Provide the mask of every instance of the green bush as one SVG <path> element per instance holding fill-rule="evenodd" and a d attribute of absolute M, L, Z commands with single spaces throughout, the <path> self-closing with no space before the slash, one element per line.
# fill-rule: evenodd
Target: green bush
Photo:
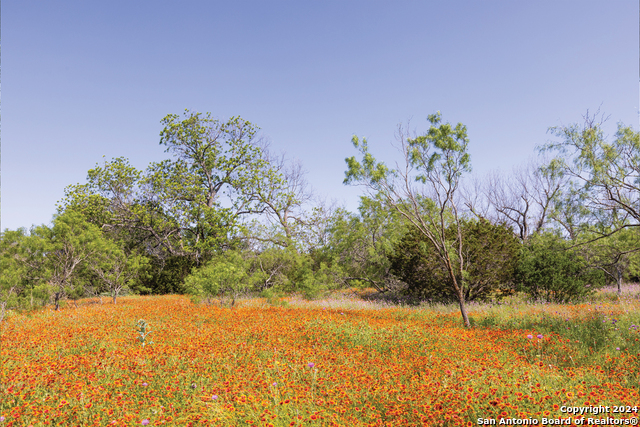
<path fill-rule="evenodd" d="M 310 255 L 287 248 L 271 248 L 260 253 L 231 250 L 215 258 L 200 268 L 194 268 L 184 282 L 184 288 L 194 302 L 205 301 L 210 304 L 213 299 L 220 299 L 221 303 L 233 306 L 238 297 L 249 293 L 262 295 L 272 304 L 280 295 L 298 293 L 309 299 L 317 298 L 337 286 L 341 272 L 340 268 L 322 262 L 316 263 Z"/>
<path fill-rule="evenodd" d="M 511 230 L 506 226 L 493 224 L 486 220 L 467 220 L 462 223 L 463 249 L 466 274 L 464 282 L 465 300 L 470 301 L 510 293 L 513 288 L 513 282 L 520 246 L 519 242 Z M 391 272 L 408 285 L 407 293 L 420 298 L 440 302 L 448 302 L 457 301 L 457 297 L 450 283 L 451 279 L 442 262 L 433 248 L 422 234 L 414 228 L 404 236 L 400 243 L 395 246 L 393 255 L 391 257 Z M 453 241 L 454 230 L 451 226 L 448 231 L 448 238 Z"/>
<path fill-rule="evenodd" d="M 291 248 L 270 248 L 258 254 L 247 253 L 247 270 L 249 275 L 248 280 L 250 285 L 255 291 L 262 292 L 270 290 L 276 293 L 287 294 L 302 294 L 305 298 L 312 299 L 318 298 L 328 291 L 337 287 L 341 282 L 342 271 L 336 263 L 317 261 L 312 254 L 301 253 Z"/>
<path fill-rule="evenodd" d="M 213 259 L 202 268 L 193 270 L 192 274 L 185 279 L 185 287 L 187 291 L 195 300 L 203 299 L 210 304 L 213 298 L 219 298 L 221 305 L 225 305 L 234 306 L 236 300 L 240 295 L 248 290 L 249 284 L 248 276 L 246 270 L 246 263 L 239 252 L 230 251 L 222 255 Z"/>
<path fill-rule="evenodd" d="M 525 292 L 537 300 L 562 303 L 582 299 L 606 283 L 604 272 L 589 267 L 585 259 L 574 250 L 569 248 L 569 244 L 560 238 L 550 234 L 535 236 L 521 249 L 520 259 L 516 271 L 516 278 L 518 285 L 518 289 Z"/>
<path fill-rule="evenodd" d="M 339 278 L 342 272 L 339 267 L 325 264 L 327 263 L 322 262 L 317 270 L 307 270 L 302 281 L 300 282 L 299 289 L 305 298 L 312 300 L 321 298 L 325 296 L 327 292 L 337 287 L 339 283 Z"/>
<path fill-rule="evenodd" d="M 23 292 L 16 307 L 26 310 L 33 310 L 50 304 L 55 288 L 51 285 L 47 283 L 40 283 Z"/>
<path fill-rule="evenodd" d="M 282 299 L 282 294 L 273 288 L 269 288 L 261 292 L 260 296 L 266 299 L 266 303 L 271 306 L 278 307 L 282 307 L 286 308 L 289 307 L 289 303 Z"/>

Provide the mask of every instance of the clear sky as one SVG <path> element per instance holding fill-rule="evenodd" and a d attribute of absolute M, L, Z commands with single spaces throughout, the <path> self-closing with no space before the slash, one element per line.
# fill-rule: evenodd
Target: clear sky
<path fill-rule="evenodd" d="M 639 85 L 639 0 L 507 0 L 375 1 L 371 0 L 273 1 L 262 0 L 214 1 L 3 1 L 1 10 L 2 72 L 2 150 L 1 227 L 12 229 L 50 222 L 66 185 L 85 182 L 86 172 L 104 159 L 125 156 L 139 169 L 167 157 L 159 144 L 160 120 L 169 113 L 181 114 L 186 108 L 224 119 L 237 115 L 258 125 L 274 149 L 300 160 L 308 172 L 308 180 L 318 193 L 355 210 L 360 189 L 344 186 L 345 157 L 357 154 L 349 142 L 353 134 L 367 137 L 374 155 L 392 164 L 396 152 L 390 147 L 398 124 L 410 119 L 419 132 L 428 129 L 426 116 L 440 109 L 445 121 L 467 124 L 473 170 L 480 176 L 494 169 L 509 170 L 535 154 L 534 148 L 548 140 L 547 127 L 579 122 L 586 110 L 610 113 L 610 134 L 619 120 L 638 129 Z"/>

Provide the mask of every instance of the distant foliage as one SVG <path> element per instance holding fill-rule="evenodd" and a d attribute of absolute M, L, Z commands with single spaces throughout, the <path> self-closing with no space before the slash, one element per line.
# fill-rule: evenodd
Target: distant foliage
<path fill-rule="evenodd" d="M 607 140 L 595 116 L 586 115 L 584 124 L 549 129 L 559 139 L 540 148 L 556 155 L 509 177 L 490 176 L 487 183 L 467 187 L 462 177 L 471 171 L 466 127 L 443 122 L 440 112 L 428 116 L 429 129 L 420 135 L 400 125 L 396 140 L 405 160 L 390 166 L 371 154 L 367 140 L 354 136 L 352 142 L 360 157 L 348 157 L 344 183 L 364 186 L 357 213 L 318 200 L 307 183 L 302 165 L 272 153 L 255 125 L 237 116 L 224 121 L 186 109 L 183 116 L 173 114 L 165 116 L 159 142 L 170 156 L 139 171 L 121 156 L 88 171 L 86 183 L 68 186 L 51 224 L 0 232 L 0 321 L 6 313 L 52 303 L 58 308 L 66 300 L 111 295 L 114 305 L 121 294 L 191 294 L 194 300 L 234 305 L 239 296 L 261 294 L 274 303 L 281 294 L 297 294 L 312 300 L 338 288 L 372 287 L 390 301 L 406 290 L 411 301 L 457 302 L 465 325 L 472 326 L 464 304 L 468 301 L 490 299 L 520 290 L 539 300 L 562 302 L 581 299 L 608 281 L 617 283 L 619 293 L 625 281 L 640 281 L 639 163 L 640 133 L 620 124 L 614 140 Z M 468 219 L 468 213 L 488 220 Z M 546 230 L 554 230 L 554 234 L 539 235 Z"/>
<path fill-rule="evenodd" d="M 603 271 L 591 268 L 586 260 L 575 251 L 569 248 L 569 244 L 560 238 L 549 234 L 534 237 L 527 245 L 523 246 L 516 272 L 516 278 L 519 290 L 526 292 L 534 299 L 552 302 L 566 302 L 583 298 L 605 284 L 605 275 Z"/>
<path fill-rule="evenodd" d="M 327 245 L 323 249 L 325 259 L 340 265 L 343 271 L 343 280 L 350 286 L 373 287 L 382 292 L 393 291 L 398 284 L 398 280 L 390 274 L 390 260 L 388 256 L 393 250 L 393 246 L 398 243 L 406 231 L 406 224 L 402 217 L 396 210 L 385 205 L 384 200 L 362 196 L 360 200 L 359 213 L 355 214 L 340 210 L 334 217 L 330 229 L 330 238 Z"/>
<path fill-rule="evenodd" d="M 140 280 L 140 288 L 136 289 L 140 294 L 185 294 L 184 283 L 185 279 L 196 265 L 196 262 L 192 258 L 184 256 L 172 256 L 165 259 L 151 258 L 151 263 L 145 267 L 145 271 L 146 275 Z"/>

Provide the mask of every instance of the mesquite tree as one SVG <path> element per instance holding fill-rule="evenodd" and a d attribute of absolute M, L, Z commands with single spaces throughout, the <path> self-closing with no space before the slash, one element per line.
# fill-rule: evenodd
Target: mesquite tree
<path fill-rule="evenodd" d="M 552 152 L 558 154 L 547 167 L 560 172 L 573 182 L 575 190 L 579 191 L 579 202 L 594 213 L 604 214 L 595 219 L 594 224 L 600 228 L 604 225 L 611 226 L 612 230 L 600 236 L 611 235 L 623 228 L 640 227 L 640 133 L 619 122 L 615 138 L 611 141 L 606 138 L 602 129 L 605 118 L 597 119 L 598 113 L 591 115 L 587 112 L 582 125 L 575 124 L 550 128 L 548 132 L 561 139 L 547 143 L 539 149 L 544 152 Z"/>
<path fill-rule="evenodd" d="M 74 282 L 81 265 L 104 250 L 105 241 L 99 228 L 92 224 L 87 222 L 81 214 L 73 211 L 69 211 L 57 216 L 54 220 L 51 228 L 44 226 L 35 227 L 31 234 L 41 249 L 44 259 L 44 276 L 46 280 L 52 287 L 55 307 L 57 311 L 62 298 L 75 291 Z"/>
<path fill-rule="evenodd" d="M 431 125 L 426 134 L 410 138 L 403 128 L 399 127 L 398 138 L 404 162 L 395 169 L 390 169 L 383 163 L 377 161 L 370 153 L 366 139 L 361 140 L 354 135 L 352 142 L 362 155 L 360 163 L 354 156 L 346 159 L 348 167 L 344 183 L 364 185 L 368 192 L 380 195 L 385 202 L 400 214 L 421 233 L 432 247 L 449 278 L 448 282 L 457 297 L 465 327 L 471 327 L 465 304 L 465 289 L 468 285 L 467 280 L 467 262 L 463 247 L 461 215 L 456 193 L 459 188 L 462 175 L 471 170 L 470 159 L 467 149 L 469 141 L 466 126 L 459 122 L 455 127 L 448 123 L 442 123 L 440 111 L 427 117 Z"/>

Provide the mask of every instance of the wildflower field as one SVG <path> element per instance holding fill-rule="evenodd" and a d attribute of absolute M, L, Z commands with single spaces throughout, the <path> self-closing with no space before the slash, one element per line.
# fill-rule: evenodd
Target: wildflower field
<path fill-rule="evenodd" d="M 57 311 L 49 309 L 9 316 L 2 322 L 0 426 L 212 425 L 217 426 L 366 426 L 467 426 L 490 422 L 543 424 L 542 420 L 571 419 L 570 425 L 587 425 L 570 411 L 575 407 L 609 407 L 609 413 L 584 413 L 584 419 L 609 417 L 632 426 L 638 421 L 640 362 L 640 304 L 637 298 L 578 305 L 499 305 L 469 306 L 474 328 L 464 329 L 455 308 L 396 307 L 348 299 L 312 302 L 289 298 L 268 304 L 264 299 L 243 300 L 232 309 L 213 305 L 196 305 L 184 296 L 122 297 L 116 305 L 86 300 Z"/>

